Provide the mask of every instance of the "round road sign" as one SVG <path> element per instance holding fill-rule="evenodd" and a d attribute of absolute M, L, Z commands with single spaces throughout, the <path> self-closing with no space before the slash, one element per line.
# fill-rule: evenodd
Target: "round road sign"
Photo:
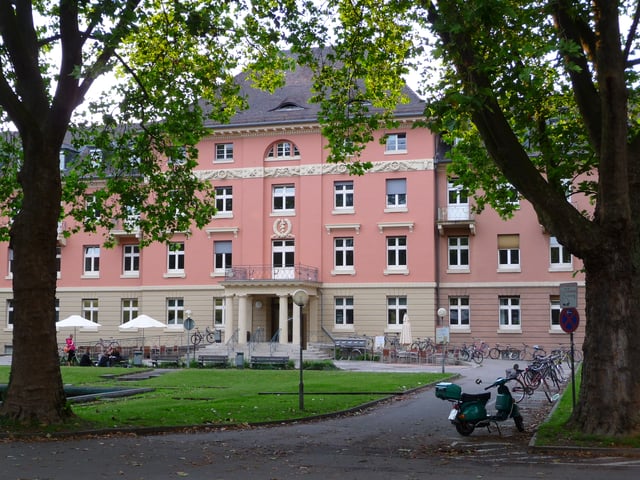
<path fill-rule="evenodd" d="M 184 322 L 183 327 L 188 331 L 192 330 L 194 328 L 195 324 L 194 320 L 191 318 L 189 317 L 184 320 Z"/>
<path fill-rule="evenodd" d="M 566 333 L 573 333 L 577 328 L 579 324 L 579 314 L 576 308 L 563 308 L 560 313 L 559 321 L 561 329 Z"/>

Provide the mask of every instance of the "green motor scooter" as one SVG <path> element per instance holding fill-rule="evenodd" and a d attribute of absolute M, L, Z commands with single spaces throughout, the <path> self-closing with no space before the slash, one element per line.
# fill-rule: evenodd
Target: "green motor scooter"
<path fill-rule="evenodd" d="M 491 425 L 495 425 L 500 434 L 499 422 L 512 418 L 518 431 L 524 431 L 524 423 L 518 406 L 512 396 L 507 385 L 509 378 L 501 377 L 484 389 L 497 388 L 497 395 L 495 404 L 496 413 L 492 415 L 487 414 L 486 406 L 491 397 L 491 392 L 475 394 L 463 393 L 459 385 L 448 382 L 437 383 L 435 391 L 436 397 L 454 403 L 448 418 L 455 427 L 459 434 L 466 436 L 470 435 L 477 427 L 486 427 L 490 431 Z M 475 383 L 481 383 L 478 379 Z"/>

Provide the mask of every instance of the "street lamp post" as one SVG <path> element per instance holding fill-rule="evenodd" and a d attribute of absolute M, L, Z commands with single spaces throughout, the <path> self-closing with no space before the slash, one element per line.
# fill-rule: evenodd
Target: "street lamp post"
<path fill-rule="evenodd" d="M 194 327 L 195 323 L 191 317 L 191 310 L 186 310 L 187 318 L 184 320 L 183 324 L 186 334 L 186 343 L 187 349 L 186 360 L 187 368 L 189 368 L 190 360 L 189 355 L 190 351 L 189 340 L 189 333 Z M 195 356 L 195 344 L 194 346 L 194 358 Z"/>
<path fill-rule="evenodd" d="M 308 293 L 305 290 L 299 289 L 293 292 L 292 297 L 293 302 L 300 308 L 300 342 L 299 365 L 299 371 L 300 375 L 299 384 L 299 409 L 304 411 L 304 392 L 303 369 L 303 353 L 304 325 L 303 310 L 309 299 Z"/>
<path fill-rule="evenodd" d="M 447 310 L 446 309 L 441 307 L 437 310 L 437 314 L 440 319 L 440 328 L 444 330 L 444 318 L 447 314 Z M 445 373 L 445 367 L 446 349 L 446 345 L 447 341 L 443 339 L 442 344 L 443 345 L 442 352 L 442 373 Z M 445 336 L 448 337 L 448 334 Z"/>

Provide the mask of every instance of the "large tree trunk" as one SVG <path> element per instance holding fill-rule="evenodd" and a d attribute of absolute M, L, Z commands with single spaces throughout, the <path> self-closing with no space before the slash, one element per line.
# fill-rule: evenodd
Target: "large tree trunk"
<path fill-rule="evenodd" d="M 580 397 L 570 422 L 583 433 L 609 436 L 628 435 L 637 430 L 640 419 L 640 350 L 637 340 L 640 336 L 640 324 L 638 317 L 640 310 L 640 272 L 635 268 L 633 259 L 628 255 L 629 249 L 622 248 L 620 236 L 610 238 L 610 242 L 602 242 L 603 248 L 600 254 L 584 260 L 586 275 L 586 313 L 587 317 L 585 342 L 583 346 L 584 358 Z M 638 244 L 632 239 L 628 239 L 633 243 Z"/>
<path fill-rule="evenodd" d="M 5 417 L 16 422 L 42 424 L 63 422 L 71 413 L 66 404 L 60 369 L 55 326 L 56 260 L 57 224 L 60 212 L 61 188 L 59 166 L 59 142 L 42 134 L 23 137 L 24 164 L 19 178 L 24 194 L 22 207 L 12 226 L 11 233 L 11 246 L 14 252 L 13 271 L 14 313 L 13 340 L 13 355 L 10 379 L 6 396 L 0 412 Z"/>

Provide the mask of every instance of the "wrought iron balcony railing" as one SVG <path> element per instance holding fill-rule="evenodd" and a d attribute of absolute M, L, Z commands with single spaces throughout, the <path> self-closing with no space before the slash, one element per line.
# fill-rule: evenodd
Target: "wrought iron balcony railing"
<path fill-rule="evenodd" d="M 276 267 L 269 265 L 252 265 L 250 266 L 235 266 L 225 270 L 225 281 L 232 281 L 272 280 L 292 280 L 317 282 L 319 275 L 319 268 L 302 265 L 296 265 L 288 267 Z"/>

